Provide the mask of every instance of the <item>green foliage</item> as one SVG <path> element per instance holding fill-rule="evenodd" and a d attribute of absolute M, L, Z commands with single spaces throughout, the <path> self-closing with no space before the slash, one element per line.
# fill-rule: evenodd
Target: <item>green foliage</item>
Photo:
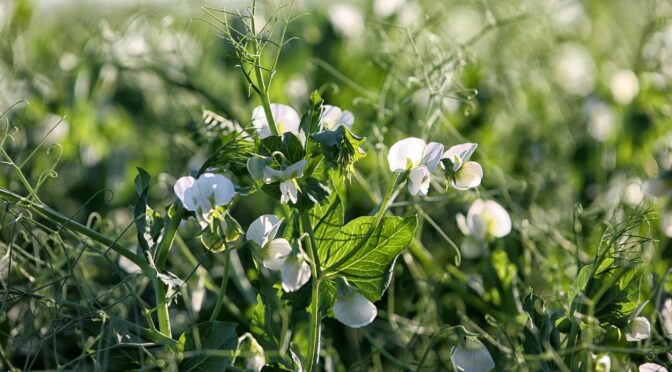
<path fill-rule="evenodd" d="M 209 371 L 221 371 L 232 365 L 233 358 L 238 344 L 238 337 L 236 333 L 236 329 L 237 325 L 233 323 L 214 321 L 200 323 L 196 325 L 182 334 L 179 339 L 178 348 L 179 352 L 183 355 L 183 359 L 178 366 L 181 371 L 200 371 L 204 372 Z"/>

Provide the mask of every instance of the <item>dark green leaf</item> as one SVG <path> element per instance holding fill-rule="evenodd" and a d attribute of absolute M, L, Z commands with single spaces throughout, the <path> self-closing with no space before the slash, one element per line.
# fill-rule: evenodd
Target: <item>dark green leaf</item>
<path fill-rule="evenodd" d="M 282 152 L 286 157 L 289 162 L 293 164 L 303 159 L 305 155 L 302 143 L 298 137 L 292 133 L 288 132 L 283 134 L 282 147 Z"/>
<path fill-rule="evenodd" d="M 231 365 L 238 343 L 238 337 L 236 333 L 236 324 L 232 323 L 216 321 L 210 321 L 198 324 L 181 335 L 178 344 L 178 349 L 183 356 L 183 359 L 179 366 L 179 371 L 222 371 Z"/>

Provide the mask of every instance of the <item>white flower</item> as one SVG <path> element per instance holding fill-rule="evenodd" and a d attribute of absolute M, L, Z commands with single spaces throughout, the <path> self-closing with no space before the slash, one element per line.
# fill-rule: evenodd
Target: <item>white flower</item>
<path fill-rule="evenodd" d="M 661 311 L 661 315 L 663 320 L 663 326 L 665 333 L 668 338 L 672 338 L 672 298 L 667 298 L 664 303 Z"/>
<path fill-rule="evenodd" d="M 354 116 L 352 112 L 345 110 L 341 110 L 339 107 L 330 105 L 322 105 L 322 112 L 320 118 L 320 125 L 323 130 L 328 130 L 332 131 L 337 129 L 341 125 L 345 126 L 348 129 L 352 129 L 354 122 Z"/>
<path fill-rule="evenodd" d="M 624 69 L 616 72 L 611 78 L 610 85 L 611 92 L 616 102 L 625 105 L 629 104 L 639 92 L 639 82 L 635 73 L 628 69 Z"/>
<path fill-rule="evenodd" d="M 344 3 L 336 3 L 331 5 L 328 10 L 330 23 L 336 32 L 346 37 L 355 37 L 360 36 L 364 31 L 364 18 L 360 9 L 353 5 Z"/>
<path fill-rule="evenodd" d="M 236 354 L 237 358 L 240 354 L 245 355 L 245 365 L 247 370 L 251 370 L 256 372 L 260 372 L 266 364 L 263 347 L 259 344 L 252 334 L 248 332 L 243 334 L 238 340 L 239 345 Z"/>
<path fill-rule="evenodd" d="M 672 194 L 672 176 L 671 172 L 665 172 L 645 182 L 643 186 L 643 191 L 648 195 L 654 197 L 664 197 L 668 195 Z"/>
<path fill-rule="evenodd" d="M 269 183 L 280 181 L 281 203 L 286 204 L 289 200 L 294 204 L 296 204 L 298 200 L 298 194 L 301 190 L 296 179 L 303 177 L 303 173 L 308 160 L 301 160 L 293 164 L 283 170 L 277 170 L 270 167 L 266 166 L 263 171 L 264 182 Z"/>
<path fill-rule="evenodd" d="M 293 250 L 289 242 L 283 238 L 275 238 L 282 221 L 273 215 L 262 215 L 251 223 L 246 234 L 247 239 L 256 243 L 261 247 L 262 261 L 263 266 L 270 270 L 281 271 L 283 289 L 287 292 L 292 292 L 299 289 L 310 279 L 311 275 L 310 265 L 306 261 L 304 254 L 300 251 L 293 254 Z"/>
<path fill-rule="evenodd" d="M 391 146 L 388 155 L 388 161 L 391 171 L 397 173 L 403 173 L 409 170 L 408 179 L 408 186 L 409 192 L 413 195 L 423 196 L 427 194 L 430 183 L 430 175 L 436 168 L 440 161 L 443 150 L 443 145 L 433 142 L 426 144 L 424 140 L 415 137 L 411 137 L 399 141 Z"/>
<path fill-rule="evenodd" d="M 649 322 L 647 318 L 643 317 L 635 317 L 634 319 L 630 320 L 627 326 L 626 331 L 626 341 L 640 341 L 649 338 L 651 334 L 651 327 Z"/>
<path fill-rule="evenodd" d="M 512 227 L 510 216 L 503 207 L 494 201 L 485 201 L 478 199 L 471 204 L 466 217 L 461 214 L 457 214 L 456 218 L 458 227 L 466 237 L 463 241 L 461 247 L 462 254 L 467 258 L 475 258 L 480 256 L 484 252 L 486 242 L 494 238 L 500 238 L 509 234 Z"/>
<path fill-rule="evenodd" d="M 480 184 L 483 177 L 483 170 L 479 163 L 473 161 L 469 161 L 469 159 L 477 147 L 477 144 L 471 143 L 466 143 L 453 146 L 444 153 L 441 158 L 450 160 L 454 167 L 449 171 L 453 173 L 453 177 L 452 186 L 459 190 L 465 190 L 476 187 Z"/>
<path fill-rule="evenodd" d="M 665 367 L 655 363 L 645 363 L 639 366 L 639 372 L 668 372 L 668 371 Z"/>
<path fill-rule="evenodd" d="M 302 252 L 297 253 L 299 254 L 288 256 L 282 268 L 282 287 L 285 292 L 293 292 L 301 288 L 305 284 L 307 283 L 311 276 L 311 269 Z"/>
<path fill-rule="evenodd" d="M 398 11 L 404 4 L 406 0 L 375 0 L 373 3 L 373 11 L 376 16 L 382 18 L 386 18 L 392 15 Z"/>
<path fill-rule="evenodd" d="M 660 219 L 660 225 L 661 229 L 666 236 L 668 237 L 672 237 L 672 213 L 665 211 L 664 210 Z"/>
<path fill-rule="evenodd" d="M 598 358 L 594 354 L 592 358 L 596 359 L 595 367 L 595 371 L 598 372 L 610 372 L 611 364 L 611 360 L 608 354 L 605 354 Z"/>
<path fill-rule="evenodd" d="M 374 304 L 347 284 L 344 279 L 337 282 L 336 300 L 333 307 L 333 311 L 335 318 L 345 325 L 354 328 L 359 328 L 368 325 L 374 320 L 377 315 L 377 309 Z"/>
<path fill-rule="evenodd" d="M 453 347 L 451 358 L 452 363 L 461 371 L 470 372 L 486 372 L 492 370 L 495 366 L 494 361 L 485 345 L 477 338 L 473 336 L 466 336 L 464 344 Z"/>
<path fill-rule="evenodd" d="M 187 210 L 195 212 L 198 220 L 202 227 L 207 226 L 210 222 L 210 218 L 214 209 L 219 206 L 225 206 L 232 200 L 235 195 L 234 185 L 227 177 L 219 174 L 206 173 L 201 175 L 198 179 L 190 176 L 179 178 L 174 186 L 174 192 Z"/>
<path fill-rule="evenodd" d="M 297 137 L 302 138 L 300 131 L 300 116 L 292 107 L 282 104 L 271 104 L 270 106 L 273 118 L 279 135 L 288 132 L 294 133 Z M 259 137 L 263 139 L 272 135 L 266 115 L 266 114 L 262 106 L 257 106 L 252 113 L 252 126 L 258 131 Z"/>

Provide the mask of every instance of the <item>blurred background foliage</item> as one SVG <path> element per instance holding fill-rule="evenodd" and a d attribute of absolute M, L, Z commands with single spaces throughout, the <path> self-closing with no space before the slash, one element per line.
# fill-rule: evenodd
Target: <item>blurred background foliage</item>
<path fill-rule="evenodd" d="M 347 218 L 370 213 L 391 179 L 386 163 L 387 146 L 403 137 L 418 136 L 451 145 L 467 141 L 479 143 L 476 158 L 486 171 L 483 186 L 475 193 L 435 192 L 420 201 L 401 196 L 391 210 L 398 215 L 417 213 L 427 222 L 410 251 L 399 258 L 394 283 L 378 306 L 381 319 L 363 331 L 348 330 L 327 319 L 325 348 L 336 351 L 335 369 L 392 365 L 385 352 L 414 368 L 422 361 L 430 370 L 448 362 L 451 346 L 436 335 L 440 326 L 460 324 L 482 334 L 500 369 L 520 368 L 520 345 L 515 339 L 521 331 L 522 298 L 531 291 L 545 299 L 547 308 L 568 310 L 567 294 L 581 266 L 591 263 L 607 226 L 617 226 L 630 216 L 644 216 L 633 234 L 640 237 L 630 256 L 648 264 L 639 295 L 656 334 L 639 351 L 611 361 L 622 368 L 651 359 L 665 362 L 665 354 L 646 347 L 669 348 L 657 311 L 672 289 L 667 274 L 672 254 L 664 203 L 643 195 L 642 182 L 672 167 L 672 2 L 664 0 L 624 1 L 525 0 L 507 1 L 295 1 L 292 13 L 304 14 L 289 25 L 288 36 L 297 38 L 283 48 L 270 99 L 305 111 L 310 90 L 318 89 L 327 102 L 355 112 L 354 132 L 365 137 L 368 156 L 360 162 L 347 194 Z M 154 176 L 151 202 L 158 211 L 173 200 L 172 186 L 176 178 L 198 167 L 207 156 L 212 142 L 201 116 L 204 108 L 247 126 L 257 102 L 242 78 L 231 47 L 218 37 L 216 11 L 200 8 L 245 9 L 245 1 L 127 1 L 111 3 L 90 1 L 0 0 L 0 109 L 13 139 L 4 149 L 18 164 L 43 142 L 43 146 L 22 169 L 32 184 L 44 179 L 38 193 L 43 202 L 82 222 L 97 213 L 95 227 L 118 234 L 133 220 L 128 208 L 135 200 L 132 180 L 139 165 Z M 2 340 L 6 360 L 23 367 L 54 368 L 89 348 L 86 335 L 97 332 L 88 326 L 66 325 L 58 332 L 71 332 L 73 353 L 36 343 L 53 313 L 4 301 L 3 325 L 14 343 Z M 454 252 L 446 238 L 458 243 L 462 239 L 454 220 L 476 197 L 496 199 L 511 213 L 515 232 L 494 247 L 492 256 L 455 265 Z M 93 255 L 83 258 L 71 279 L 88 301 L 101 291 L 109 294 L 100 303 L 122 303 L 106 263 Z M 28 253 L 12 264 L 25 267 L 7 279 L 28 289 L 51 279 L 37 253 Z M 226 317 L 243 322 L 256 298 L 247 278 L 237 279 Z M 272 212 L 269 198 L 261 195 L 238 202 L 233 213 L 244 228 L 259 214 Z M 179 258 L 191 248 L 193 258 L 206 255 L 196 240 L 185 240 L 183 249 L 176 249 L 171 270 L 184 278 L 194 268 Z M 188 309 L 186 298 L 173 308 L 176 330 L 202 315 Z M 26 194 L 10 166 L 1 167 L 0 186 Z M 222 276 L 218 255 L 208 255 L 203 264 L 212 277 Z M 270 2 L 259 5 L 259 22 L 272 15 L 277 4 Z M 209 279 L 201 270 L 188 283 L 193 290 Z M 633 346 L 601 335 L 611 347 Z M 204 313 L 212 307 L 213 295 L 203 304 Z M 120 239 L 130 246 L 134 234 L 126 234 Z M 6 225 L 1 232 L 6 243 L 11 233 Z M 243 264 L 235 277 L 243 278 Z M 243 251 L 239 260 L 250 261 Z"/>

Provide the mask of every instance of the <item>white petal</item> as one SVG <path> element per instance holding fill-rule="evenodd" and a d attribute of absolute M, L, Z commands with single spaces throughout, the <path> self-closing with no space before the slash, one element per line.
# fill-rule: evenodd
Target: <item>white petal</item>
<path fill-rule="evenodd" d="M 354 122 L 355 118 L 353 113 L 347 110 L 344 110 L 341 119 L 340 123 L 346 127 L 346 128 L 351 129 L 354 124 Z"/>
<path fill-rule="evenodd" d="M 483 343 L 475 337 L 467 336 L 464 345 L 455 347 L 451 356 L 451 360 L 456 367 L 461 370 L 467 372 L 486 372 L 495 368 L 495 364 L 489 352 Z"/>
<path fill-rule="evenodd" d="M 186 198 L 187 191 L 192 188 L 196 182 L 195 178 L 190 176 L 186 176 L 178 179 L 174 186 L 174 191 L 176 195 L 186 209 L 192 211 L 196 211 L 196 206 L 190 198 Z"/>
<path fill-rule="evenodd" d="M 320 125 L 326 130 L 332 131 L 336 129 L 340 123 L 343 113 L 339 107 L 330 105 L 322 105 L 322 113 L 320 119 Z"/>
<path fill-rule="evenodd" d="M 428 193 L 428 191 L 430 184 L 431 178 L 429 170 L 424 166 L 414 167 L 409 173 L 408 178 L 408 188 L 411 195 L 424 196 Z"/>
<path fill-rule="evenodd" d="M 233 198 L 235 194 L 234 184 L 225 176 L 220 174 L 206 173 L 198 178 L 196 184 L 202 196 L 206 198 L 210 201 L 214 201 L 214 205 L 211 205 L 211 207 L 227 205 Z"/>
<path fill-rule="evenodd" d="M 465 235 L 470 235 L 470 231 L 467 225 L 466 219 L 464 215 L 460 213 L 456 214 L 457 225 L 461 232 Z"/>
<path fill-rule="evenodd" d="M 301 288 L 306 283 L 307 283 L 311 276 L 311 270 L 309 265 L 302 256 L 291 256 L 287 258 L 283 267 L 282 276 L 282 287 L 285 292 L 293 292 Z"/>
<path fill-rule="evenodd" d="M 668 371 L 665 367 L 655 363 L 645 363 L 639 366 L 639 372 L 668 372 Z"/>
<path fill-rule="evenodd" d="M 297 162 L 291 165 L 285 169 L 284 174 L 285 178 L 299 178 L 303 177 L 303 173 L 306 165 L 307 165 L 308 161 L 304 159 Z"/>
<path fill-rule="evenodd" d="M 253 109 L 252 116 L 252 126 L 256 129 L 261 139 L 268 137 L 272 134 L 269 127 L 268 121 L 266 117 L 265 112 L 262 106 L 258 106 Z"/>
<path fill-rule="evenodd" d="M 649 322 L 647 318 L 641 317 L 636 317 L 630 321 L 627 328 L 626 337 L 626 341 L 638 341 L 646 339 L 650 337 L 651 333 L 651 327 Z"/>
<path fill-rule="evenodd" d="M 484 214 L 486 204 L 480 199 L 476 199 L 469 208 L 466 219 L 466 224 L 470 232 L 471 236 L 479 240 L 484 240 L 487 232 L 487 223 L 483 217 L 483 212 Z"/>
<path fill-rule="evenodd" d="M 202 306 L 206 293 L 204 285 L 204 280 L 203 276 L 199 276 L 197 287 L 192 293 L 191 298 L 191 303 L 192 309 L 195 313 L 199 313 L 202 308 Z"/>
<path fill-rule="evenodd" d="M 247 358 L 246 363 L 246 368 L 250 370 L 252 370 L 256 372 L 260 372 L 262 370 L 266 363 L 265 357 L 264 357 L 263 353 L 257 353 L 252 356 Z"/>
<path fill-rule="evenodd" d="M 474 259 L 482 256 L 485 251 L 485 243 L 470 237 L 465 237 L 462 242 L 460 246 L 460 250 L 463 258 L 470 259 Z"/>
<path fill-rule="evenodd" d="M 263 172 L 263 181 L 266 183 L 270 183 L 279 180 L 285 179 L 285 172 L 282 170 L 277 170 L 272 168 L 268 166 L 265 166 Z"/>
<path fill-rule="evenodd" d="M 263 265 L 270 270 L 281 270 L 285 264 L 288 256 L 291 254 L 292 250 L 291 246 L 287 240 L 283 238 L 273 239 L 262 251 L 263 259 Z"/>
<path fill-rule="evenodd" d="M 256 242 L 260 247 L 264 247 L 269 241 L 274 239 L 276 233 L 281 224 L 281 220 L 277 217 L 271 214 L 267 214 L 259 217 L 252 222 L 248 228 L 245 239 Z"/>
<path fill-rule="evenodd" d="M 421 161 L 422 164 L 425 164 L 430 172 L 433 172 L 439 163 L 441 159 L 444 147 L 441 143 L 431 142 L 426 145 L 423 152 L 423 157 Z"/>
<path fill-rule="evenodd" d="M 403 173 L 405 171 L 421 164 L 425 146 L 425 141 L 421 139 L 413 137 L 410 137 L 397 142 L 390 147 L 388 155 L 388 163 L 392 172 Z"/>
<path fill-rule="evenodd" d="M 661 315 L 663 319 L 663 326 L 666 334 L 668 338 L 672 338 L 672 297 L 665 300 L 662 310 L 661 308 Z"/>
<path fill-rule="evenodd" d="M 472 161 L 468 161 L 461 166 L 457 171 L 455 175 L 455 179 L 452 183 L 453 187 L 459 190 L 465 190 L 476 187 L 480 184 L 483 177 L 483 171 L 481 166 L 476 162 Z"/>
<path fill-rule="evenodd" d="M 598 372 L 610 372 L 611 362 L 611 360 L 608 354 L 604 354 L 603 356 L 596 360 L 595 371 Z"/>
<path fill-rule="evenodd" d="M 271 109 L 276 126 L 280 135 L 287 132 L 290 132 L 294 134 L 298 134 L 300 126 L 300 117 L 298 113 L 291 107 L 287 105 L 281 104 L 271 104 Z"/>
<path fill-rule="evenodd" d="M 512 223 L 509 215 L 505 209 L 501 205 L 494 201 L 486 201 L 484 204 L 485 206 L 483 214 L 487 224 L 488 234 L 494 237 L 500 238 L 509 234 L 512 227 Z"/>
<path fill-rule="evenodd" d="M 655 197 L 663 197 L 671 193 L 672 193 L 672 179 L 668 178 L 662 178 L 660 176 L 649 180 L 645 182 L 643 186 L 643 190 L 647 195 Z"/>
<path fill-rule="evenodd" d="M 462 144 L 456 145 L 448 149 L 442 156 L 442 158 L 450 159 L 453 163 L 455 172 L 465 161 L 466 163 L 477 147 L 477 144 L 473 143 L 466 143 Z"/>
<path fill-rule="evenodd" d="M 296 185 L 296 181 L 292 180 L 288 180 L 280 183 L 279 187 L 281 194 L 281 204 L 285 204 L 290 201 L 294 204 L 296 204 L 298 200 L 298 190 Z"/>
<path fill-rule="evenodd" d="M 377 310 L 376 306 L 362 295 L 352 290 L 347 294 L 337 294 L 336 300 L 333 308 L 333 312 L 336 319 L 348 326 L 354 328 L 359 328 L 368 325 L 374 320 L 377 315 Z"/>

